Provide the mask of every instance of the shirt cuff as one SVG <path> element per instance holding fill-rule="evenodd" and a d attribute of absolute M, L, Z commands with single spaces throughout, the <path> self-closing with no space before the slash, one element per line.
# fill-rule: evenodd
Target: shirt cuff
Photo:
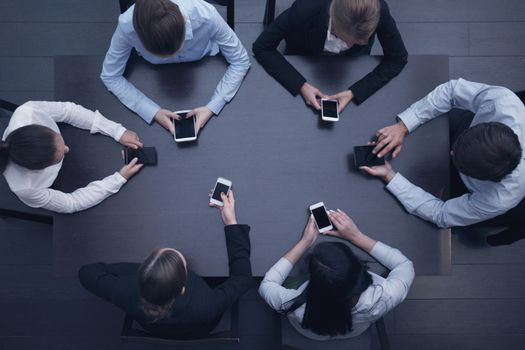
<path fill-rule="evenodd" d="M 113 177 L 115 181 L 115 184 L 119 186 L 119 190 L 127 181 L 118 171 L 114 173 Z"/>
<path fill-rule="evenodd" d="M 218 95 L 214 95 L 211 100 L 206 106 L 216 115 L 218 115 L 226 104 L 226 102 L 222 97 Z"/>
<path fill-rule="evenodd" d="M 398 196 L 409 189 L 409 188 L 413 186 L 412 183 L 399 173 L 396 173 L 396 174 L 392 179 L 386 186 L 387 190 L 388 190 L 397 197 Z"/>
<path fill-rule="evenodd" d="M 137 113 L 143 120 L 149 124 L 151 124 L 156 114 L 161 108 L 160 106 L 155 103 L 151 102 L 150 102 L 143 105 L 138 108 Z"/>
<path fill-rule="evenodd" d="M 90 131 L 91 133 L 102 132 L 102 133 L 112 137 L 116 141 L 118 142 L 126 130 L 121 124 L 117 123 L 106 118 L 97 110 L 95 113 L 95 118 L 92 127 Z"/>
<path fill-rule="evenodd" d="M 404 123 L 407 128 L 410 133 L 414 130 L 420 125 L 419 120 L 416 114 L 412 109 L 413 108 L 408 108 L 408 109 L 398 115 L 399 119 Z"/>
<path fill-rule="evenodd" d="M 378 240 L 370 252 L 370 255 L 376 259 L 376 260 L 381 261 L 385 259 L 388 255 L 389 252 L 392 248 L 385 244 L 379 241 Z"/>

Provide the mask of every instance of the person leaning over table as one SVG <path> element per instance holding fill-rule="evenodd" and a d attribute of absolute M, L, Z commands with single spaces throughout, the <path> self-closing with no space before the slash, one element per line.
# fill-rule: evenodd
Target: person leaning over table
<path fill-rule="evenodd" d="M 70 150 L 60 132 L 57 123 L 62 122 L 95 133 L 100 133 L 111 137 L 122 145 L 134 148 L 144 147 L 136 133 L 125 129 L 122 125 L 109 120 L 97 111 L 93 112 L 83 107 L 70 102 L 57 102 L 29 101 L 17 108 L 11 117 L 0 143 L 0 169 L 10 188 L 22 202 L 31 207 L 45 209 L 61 213 L 73 213 L 93 207 L 111 195 L 118 192 L 125 183 L 142 168 L 135 159 L 115 173 L 101 180 L 89 183 L 86 187 L 78 189 L 71 193 L 66 193 L 49 188 L 54 182 L 61 168 L 65 156 Z"/>
<path fill-rule="evenodd" d="M 433 223 L 440 227 L 468 226 L 476 224 L 480 226 L 498 226 L 509 227 L 501 234 L 488 237 L 489 244 L 510 243 L 525 236 L 525 156 L 523 151 L 525 132 L 525 106 L 513 92 L 503 87 L 489 85 L 458 79 L 440 85 L 426 96 L 398 115 L 399 123 L 380 129 L 377 133 L 377 144 L 374 151 L 380 157 L 393 150 L 393 158 L 399 155 L 406 135 L 421 125 L 457 107 L 464 111 L 453 111 L 448 114 L 451 127 L 451 158 L 455 169 L 451 173 L 453 198 L 443 201 L 413 184 L 399 173 L 396 173 L 388 162 L 383 166 L 362 169 L 372 175 L 382 178 L 387 184 L 386 188 L 400 201 L 407 211 Z"/>
<path fill-rule="evenodd" d="M 291 7 L 284 12 L 262 32 L 253 45 L 253 54 L 266 71 L 293 95 L 301 94 L 306 104 L 320 110 L 319 98 L 338 99 L 340 112 L 353 100 L 355 104 L 360 104 L 400 73 L 406 64 L 408 55 L 400 34 L 384 0 L 296 0 Z M 324 54 L 336 54 L 348 56 L 370 55 L 376 33 L 384 53 L 379 65 L 371 72 L 345 90 L 331 96 L 327 95 L 311 84 L 277 50 L 279 43 L 285 39 L 287 53 L 317 56 Z"/>
<path fill-rule="evenodd" d="M 405 299 L 415 276 L 412 262 L 398 250 L 376 241 L 363 234 L 347 214 L 339 210 L 329 212 L 329 216 L 336 229 L 326 234 L 337 237 L 349 242 L 373 256 L 379 263 L 391 270 L 386 279 L 368 271 L 366 267 L 354 254 L 348 245 L 341 242 L 323 242 L 315 246 L 308 258 L 309 280 L 294 288 L 286 287 L 286 280 L 293 267 L 314 243 L 319 234 L 312 217 L 308 220 L 307 225 L 299 242 L 266 273 L 258 292 L 271 308 L 286 315 L 290 322 L 298 332 L 309 338 L 316 340 L 325 340 L 347 338 L 358 336 L 377 320 L 395 307 Z"/>
<path fill-rule="evenodd" d="M 192 338 L 205 336 L 215 328 L 225 311 L 245 293 L 252 284 L 251 276 L 249 226 L 237 224 L 234 196 L 231 190 L 228 195 L 220 194 L 225 206 L 219 207 L 224 226 L 228 256 L 230 277 L 220 285 L 212 288 L 188 266 L 185 256 L 178 250 L 171 248 L 155 249 L 142 264 L 128 263 L 105 264 L 101 263 L 83 266 L 79 272 L 80 283 L 90 292 L 114 304 L 133 317 L 142 327 L 156 336 L 180 338 Z"/>
<path fill-rule="evenodd" d="M 234 32 L 221 17 L 213 6 L 201 0 L 137 0 L 135 4 L 119 17 L 118 25 L 103 63 L 101 78 L 108 90 L 115 94 L 124 105 L 135 112 L 149 124 L 154 120 L 173 134 L 174 130 L 172 119 L 181 119 L 176 113 L 161 107 L 145 95 L 123 76 L 129 56 L 133 48 L 148 62 L 154 64 L 163 64 L 196 61 L 206 56 L 213 56 L 221 52 L 230 65 L 215 90 L 211 99 L 206 106 L 194 108 L 186 117 L 196 116 L 196 131 L 204 126 L 214 114 L 218 115 L 226 103 L 230 101 L 236 93 L 249 69 L 250 63 L 247 52 Z"/>

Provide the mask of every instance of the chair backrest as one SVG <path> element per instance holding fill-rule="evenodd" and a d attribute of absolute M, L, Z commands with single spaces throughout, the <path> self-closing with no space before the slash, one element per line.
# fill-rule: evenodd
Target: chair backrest
<path fill-rule="evenodd" d="M 264 13 L 263 21 L 263 25 L 267 25 L 273 22 L 275 16 L 275 12 L 276 0 L 266 0 L 265 15 Z"/>
<path fill-rule="evenodd" d="M 206 337 L 193 339 L 184 339 L 162 338 L 155 336 L 143 329 L 136 323 L 130 315 L 126 314 L 120 336 L 123 341 L 177 346 L 219 345 L 220 344 L 238 344 L 240 340 L 238 333 L 238 305 L 236 302 L 223 316 L 217 328 Z M 224 323 L 228 324 L 228 330 L 223 330 L 217 331 L 215 330 L 224 328 Z"/>
<path fill-rule="evenodd" d="M 12 114 L 19 106 L 11 102 L 1 99 L 0 100 L 0 117 L 5 117 L 10 118 Z"/>
<path fill-rule="evenodd" d="M 207 2 L 216 4 L 222 6 L 226 6 L 227 8 L 227 22 L 230 27 L 234 30 L 234 11 L 234 4 L 235 0 L 206 0 Z M 135 0 L 119 0 L 120 10 L 121 13 L 123 13 L 137 1 Z"/>
<path fill-rule="evenodd" d="M 519 97 L 521 101 L 525 104 L 525 90 L 521 90 L 523 91 L 518 91 L 514 93 Z"/>

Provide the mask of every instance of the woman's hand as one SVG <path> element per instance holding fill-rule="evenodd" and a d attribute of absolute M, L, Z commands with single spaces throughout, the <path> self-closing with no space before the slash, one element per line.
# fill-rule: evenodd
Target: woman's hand
<path fill-rule="evenodd" d="M 133 158 L 130 163 L 121 168 L 119 172 L 121 176 L 128 180 L 137 173 L 138 173 L 143 166 L 143 164 L 137 164 L 138 162 L 138 158 Z"/>

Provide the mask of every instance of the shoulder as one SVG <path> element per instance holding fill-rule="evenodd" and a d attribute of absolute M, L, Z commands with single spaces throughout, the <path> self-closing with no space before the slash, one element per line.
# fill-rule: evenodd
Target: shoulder
<path fill-rule="evenodd" d="M 129 8 L 129 9 L 119 16 L 118 21 L 118 28 L 125 34 L 130 34 L 134 32 L 133 21 L 133 16 L 135 5 L 134 5 Z"/>

